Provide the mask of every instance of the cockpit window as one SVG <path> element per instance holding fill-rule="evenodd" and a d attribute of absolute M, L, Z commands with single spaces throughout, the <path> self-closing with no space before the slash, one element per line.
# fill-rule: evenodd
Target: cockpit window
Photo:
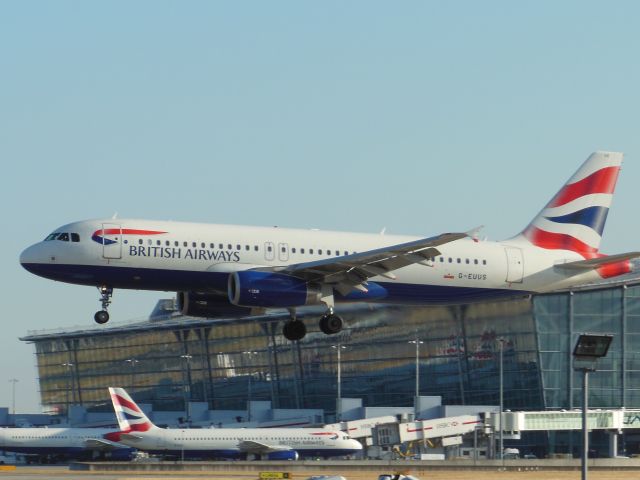
<path fill-rule="evenodd" d="M 77 233 L 69 233 L 65 232 L 61 233 L 60 232 L 56 232 L 47 236 L 44 241 L 50 241 L 54 240 L 65 241 L 80 242 L 80 235 Z"/>

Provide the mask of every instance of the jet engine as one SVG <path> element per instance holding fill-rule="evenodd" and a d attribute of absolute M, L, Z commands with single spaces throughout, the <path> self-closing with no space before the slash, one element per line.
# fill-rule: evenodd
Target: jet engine
<path fill-rule="evenodd" d="M 179 309 L 183 315 L 198 317 L 214 318 L 232 315 L 246 315 L 250 314 L 251 309 L 230 304 L 226 296 L 219 294 L 204 292 L 178 292 L 176 302 Z"/>
<path fill-rule="evenodd" d="M 296 450 L 283 450 L 281 451 L 277 451 L 268 453 L 265 457 L 269 460 L 297 460 L 299 456 Z"/>
<path fill-rule="evenodd" d="M 319 286 L 309 284 L 303 280 L 289 275 L 269 272 L 244 270 L 232 273 L 229 277 L 228 290 L 228 298 L 231 303 L 238 306 L 257 307 L 269 307 L 280 308 L 319 304 L 321 296 L 321 290 Z"/>

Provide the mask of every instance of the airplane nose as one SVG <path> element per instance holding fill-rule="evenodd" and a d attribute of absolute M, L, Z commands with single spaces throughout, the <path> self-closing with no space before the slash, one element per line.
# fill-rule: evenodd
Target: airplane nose
<path fill-rule="evenodd" d="M 40 244 L 35 244 L 25 249 L 20 255 L 19 261 L 23 268 L 35 274 L 34 269 L 39 264 L 45 263 L 45 258 L 42 251 Z"/>
<path fill-rule="evenodd" d="M 362 450 L 363 447 L 361 443 L 358 441 L 354 439 L 350 439 L 351 447 L 352 448 L 355 450 Z"/>

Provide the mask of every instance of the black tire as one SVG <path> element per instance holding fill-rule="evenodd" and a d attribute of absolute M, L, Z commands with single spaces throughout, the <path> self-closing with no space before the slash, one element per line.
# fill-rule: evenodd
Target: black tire
<path fill-rule="evenodd" d="M 294 321 L 290 321 L 286 323 L 283 328 L 283 336 L 288 340 L 292 341 L 301 340 L 306 334 L 306 327 L 304 323 L 298 319 Z"/>
<path fill-rule="evenodd" d="M 319 327 L 322 332 L 328 335 L 332 335 L 338 333 L 342 330 L 344 324 L 343 320 L 340 316 L 333 314 L 327 314 L 322 316 L 319 323 Z"/>
<path fill-rule="evenodd" d="M 109 320 L 109 314 L 106 310 L 102 310 L 95 313 L 94 318 L 95 322 L 99 324 L 104 324 L 108 322 Z"/>

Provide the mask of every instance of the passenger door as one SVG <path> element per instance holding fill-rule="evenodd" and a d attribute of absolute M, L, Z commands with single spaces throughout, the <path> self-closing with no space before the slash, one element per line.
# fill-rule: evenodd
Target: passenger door
<path fill-rule="evenodd" d="M 507 259 L 507 271 L 506 282 L 511 283 L 523 283 L 524 265 L 522 251 L 520 248 L 512 247 L 505 247 L 505 251 Z"/>
<path fill-rule="evenodd" d="M 122 229 L 120 224 L 102 223 L 102 230 L 103 258 L 108 259 L 118 259 L 122 258 Z"/>

